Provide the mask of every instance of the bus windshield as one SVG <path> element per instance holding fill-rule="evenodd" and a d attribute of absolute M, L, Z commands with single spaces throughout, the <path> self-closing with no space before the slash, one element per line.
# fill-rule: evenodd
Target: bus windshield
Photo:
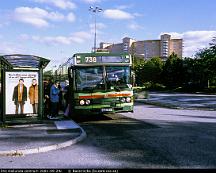
<path fill-rule="evenodd" d="M 105 79 L 107 86 L 107 88 L 110 89 L 119 89 L 120 91 L 120 88 L 126 88 L 130 87 L 130 68 L 128 67 L 118 67 L 114 66 L 114 67 L 109 66 L 107 67 L 106 68 L 106 81 Z"/>
<path fill-rule="evenodd" d="M 110 90 L 119 90 L 122 88 L 129 88 L 130 86 L 130 67 L 114 66 L 106 66 L 105 69 L 101 66 L 102 67 L 83 67 L 76 69 L 76 90 L 83 91 L 103 90 L 107 89 Z"/>
<path fill-rule="evenodd" d="M 82 68 L 76 69 L 76 89 L 81 91 L 85 91 L 92 90 L 96 89 L 97 86 L 104 83 L 103 80 L 103 67 L 86 67 Z"/>

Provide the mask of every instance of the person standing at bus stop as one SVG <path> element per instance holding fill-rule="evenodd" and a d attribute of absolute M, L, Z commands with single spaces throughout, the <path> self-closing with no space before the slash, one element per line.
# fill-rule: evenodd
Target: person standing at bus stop
<path fill-rule="evenodd" d="M 51 111 L 50 109 L 51 113 L 50 116 L 47 117 L 50 119 L 57 119 L 58 114 L 59 98 L 60 89 L 59 88 L 60 83 L 57 79 L 52 86 L 50 90 L 50 95 L 51 107 Z"/>
<path fill-rule="evenodd" d="M 69 108 L 70 110 L 69 103 L 69 81 L 67 80 L 65 80 L 64 95 L 64 99 L 65 103 L 64 108 L 64 117 L 67 118 L 68 118 L 69 114 Z"/>
<path fill-rule="evenodd" d="M 38 112 L 38 88 L 37 81 L 36 79 L 32 79 L 32 84 L 29 88 L 29 95 L 30 103 L 32 106 L 33 110 L 33 114 L 37 114 Z"/>
<path fill-rule="evenodd" d="M 44 112 L 46 116 L 50 115 L 51 104 L 50 101 L 50 90 L 53 84 L 53 83 L 52 79 L 49 79 L 47 83 L 47 81 L 44 82 Z"/>

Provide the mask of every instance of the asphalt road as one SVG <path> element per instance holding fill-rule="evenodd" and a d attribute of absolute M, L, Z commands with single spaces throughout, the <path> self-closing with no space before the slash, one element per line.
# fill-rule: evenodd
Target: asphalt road
<path fill-rule="evenodd" d="M 72 146 L 59 150 L 43 153 L 28 155 L 21 157 L 0 157 L 0 168 L 88 168 L 162 168 L 216 168 L 216 115 L 215 111 L 195 110 L 179 110 L 163 108 L 137 103 L 135 109 L 135 113 L 113 114 L 107 116 L 87 118 L 85 117 L 79 122 L 87 134 L 87 138 L 83 141 Z"/>
<path fill-rule="evenodd" d="M 159 92 L 148 92 L 148 99 L 138 99 L 140 101 L 142 101 L 146 103 L 154 104 L 171 108 L 185 109 L 204 110 L 211 110 L 216 111 L 216 95 L 214 94 L 204 94 L 198 93 L 200 94 L 179 93 L 175 93 Z M 139 93 L 141 94 L 139 96 L 142 98 L 142 97 L 144 94 Z"/>

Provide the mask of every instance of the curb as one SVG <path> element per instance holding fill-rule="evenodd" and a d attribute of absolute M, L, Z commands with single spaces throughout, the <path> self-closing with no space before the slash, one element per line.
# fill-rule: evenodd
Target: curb
<path fill-rule="evenodd" d="M 85 139 L 87 136 L 86 132 L 84 131 L 82 127 L 81 127 L 76 123 L 79 127 L 81 131 L 81 135 L 74 139 L 66 141 L 66 142 L 56 144 L 47 146 L 40 147 L 27 149 L 10 150 L 6 151 L 0 151 L 0 156 L 23 156 L 29 154 L 33 154 L 46 152 L 50 151 L 64 148 L 70 146 L 79 142 Z"/>

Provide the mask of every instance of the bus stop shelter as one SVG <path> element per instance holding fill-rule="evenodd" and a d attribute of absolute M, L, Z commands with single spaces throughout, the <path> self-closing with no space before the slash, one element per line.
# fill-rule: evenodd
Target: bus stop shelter
<path fill-rule="evenodd" d="M 43 70 L 48 64 L 51 61 L 42 57 L 32 55 L 13 54 L 9 55 L 0 55 L 0 60 L 1 64 L 0 69 L 1 69 L 0 80 L 0 103 L 1 101 L 0 108 L 0 121 L 3 122 L 18 119 L 26 119 L 30 117 L 36 117 L 36 119 L 43 119 L 44 115 L 44 109 L 43 107 L 44 103 L 43 88 Z M 37 101 L 38 102 L 32 102 L 32 100 L 36 100 L 31 98 L 37 98 Z"/>

